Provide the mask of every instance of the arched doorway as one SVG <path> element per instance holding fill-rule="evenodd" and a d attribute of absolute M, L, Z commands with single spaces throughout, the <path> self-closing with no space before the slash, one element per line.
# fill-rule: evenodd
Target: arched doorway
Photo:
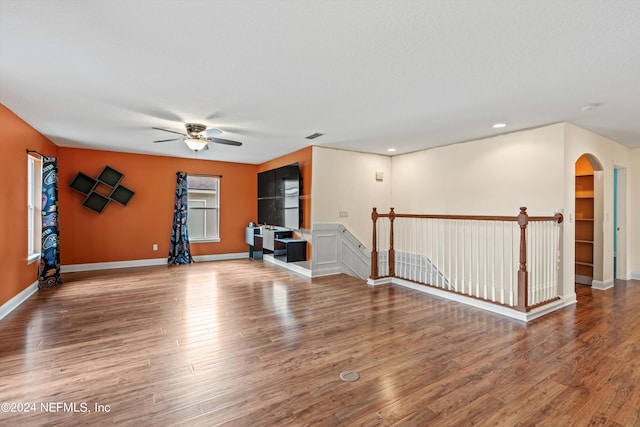
<path fill-rule="evenodd" d="M 602 284 L 603 276 L 603 237 L 602 228 L 604 211 L 603 204 L 603 168 L 601 163 L 594 155 L 587 153 L 580 156 L 575 163 L 575 283 L 591 286 L 594 282 Z"/>

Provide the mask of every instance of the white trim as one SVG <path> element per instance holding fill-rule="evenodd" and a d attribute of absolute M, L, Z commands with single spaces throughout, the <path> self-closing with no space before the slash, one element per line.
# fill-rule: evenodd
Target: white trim
<path fill-rule="evenodd" d="M 576 275 L 575 276 L 575 283 L 592 286 L 593 279 L 592 276 Z"/>
<path fill-rule="evenodd" d="M 190 237 L 190 244 L 209 243 L 215 242 L 216 243 L 221 241 L 222 240 L 218 237 L 214 238 L 206 239 L 191 239 Z"/>
<path fill-rule="evenodd" d="M 604 290 L 609 289 L 614 287 L 614 281 L 613 279 L 608 281 L 603 281 L 593 280 L 592 283 L 592 289 Z"/>
<path fill-rule="evenodd" d="M 248 252 L 243 252 L 241 253 L 217 254 L 193 256 L 194 261 L 199 262 L 215 261 L 224 260 L 236 259 L 247 258 L 249 257 Z M 166 263 L 166 258 L 165 261 Z"/>
<path fill-rule="evenodd" d="M 27 259 L 27 264 L 31 264 L 37 261 L 41 258 L 41 253 L 36 253 L 29 255 Z"/>
<path fill-rule="evenodd" d="M 263 260 L 276 265 L 287 269 L 294 272 L 302 275 L 311 279 L 312 275 L 312 271 L 309 269 L 295 263 L 294 262 L 288 263 L 275 258 L 272 254 L 263 254 Z"/>
<path fill-rule="evenodd" d="M 167 258 L 157 258 L 155 259 L 146 259 L 126 261 L 107 262 L 97 263 L 91 263 L 68 265 L 61 266 L 61 273 L 74 272 L 89 271 L 109 269 L 127 268 L 132 267 L 137 267 L 167 264 Z"/>
<path fill-rule="evenodd" d="M 523 312 L 510 308 L 447 291 L 432 287 L 418 284 L 401 279 L 385 277 L 378 279 L 367 279 L 368 286 L 376 286 L 386 284 L 398 285 L 445 299 L 458 302 L 494 313 L 509 317 L 520 321 L 527 322 L 559 309 L 576 303 L 576 299 L 575 294 L 556 300 L 527 312 Z"/>
<path fill-rule="evenodd" d="M 368 286 L 378 286 L 388 284 L 393 284 L 392 278 L 388 277 L 383 277 L 385 278 L 380 278 L 376 279 L 368 278 L 367 281 Z"/>
<path fill-rule="evenodd" d="M 19 306 L 31 296 L 38 290 L 38 281 L 36 281 L 30 285 L 18 294 L 16 295 L 1 306 L 0 307 L 0 320 L 6 316 Z"/>
<path fill-rule="evenodd" d="M 640 280 L 640 272 L 632 272 L 629 277 L 628 279 L 635 280 Z"/>
<path fill-rule="evenodd" d="M 113 269 L 161 265 L 167 265 L 167 257 L 162 258 L 146 259 L 137 260 L 110 262 L 78 264 L 61 266 L 61 273 Z M 221 260 L 236 259 L 248 257 L 248 253 L 243 252 L 243 253 L 219 254 L 195 256 L 192 258 L 197 262 L 201 262 Z"/>

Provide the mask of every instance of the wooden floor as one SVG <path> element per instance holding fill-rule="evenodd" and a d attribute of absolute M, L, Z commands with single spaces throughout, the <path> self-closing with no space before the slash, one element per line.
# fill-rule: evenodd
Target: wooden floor
<path fill-rule="evenodd" d="M 579 304 L 527 324 L 399 287 L 369 288 L 360 280 L 341 275 L 311 280 L 260 261 L 232 260 L 173 267 L 161 266 L 64 275 L 66 283 L 57 289 L 40 291 L 0 322 L 0 421 L 0 425 L 90 425 L 181 426 L 362 425 L 440 426 L 587 425 L 631 426 L 640 424 L 640 282 L 619 282 L 614 290 L 598 291 L 579 286 Z M 345 370 L 356 370 L 361 376 L 357 382 L 343 382 L 338 375 Z"/>

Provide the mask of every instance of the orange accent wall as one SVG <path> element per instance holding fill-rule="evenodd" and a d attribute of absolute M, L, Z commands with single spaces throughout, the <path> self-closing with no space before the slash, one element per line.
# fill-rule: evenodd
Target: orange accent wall
<path fill-rule="evenodd" d="M 0 193 L 0 231 L 2 238 L 0 245 L 0 257 L 3 261 L 4 273 L 0 288 L 0 306 L 37 281 L 38 263 L 27 264 L 27 163 L 26 148 L 59 158 L 59 199 L 61 264 L 66 265 L 160 258 L 168 256 L 177 170 L 193 174 L 213 174 L 222 175 L 220 191 L 220 243 L 191 243 L 192 255 L 208 255 L 247 252 L 244 231 L 246 225 L 257 218 L 257 173 L 293 163 L 299 162 L 303 186 L 301 194 L 303 214 L 302 228 L 309 229 L 311 225 L 311 174 L 312 146 L 258 165 L 165 157 L 72 148 L 58 147 L 7 108 L 0 103 L 0 141 L 2 148 L 0 159 L 0 178 L 3 182 Z M 136 193 L 126 207 L 112 202 L 100 215 L 82 206 L 83 195 L 69 188 L 69 184 L 79 171 L 96 178 L 106 164 L 125 174 L 121 183 Z M 153 244 L 158 244 L 158 251 L 152 251 Z M 310 260 L 311 250 L 309 245 L 308 256 Z"/>
<path fill-rule="evenodd" d="M 301 203 L 303 214 L 301 229 L 311 229 L 311 198 L 312 176 L 312 146 L 310 146 L 263 163 L 258 166 L 258 173 L 266 171 L 298 162 L 302 180 Z M 309 241 L 307 244 L 307 259 L 311 260 L 311 245 Z"/>
<path fill-rule="evenodd" d="M 176 179 L 176 172 L 185 171 L 189 174 L 211 174 L 222 175 L 220 187 L 220 242 L 210 243 L 190 243 L 193 256 L 247 252 L 248 248 L 244 240 L 245 226 L 257 216 L 257 165 L 91 150 L 60 147 L 59 178 L 61 253 L 62 265 L 147 259 L 167 257 L 172 226 Z M 125 207 L 112 201 L 100 215 L 82 206 L 83 195 L 68 186 L 79 171 L 93 177 L 97 177 L 106 164 L 124 174 L 121 183 L 136 193 Z M 152 251 L 153 244 L 158 244 L 158 251 Z"/>
<path fill-rule="evenodd" d="M 3 276 L 0 282 L 0 305 L 5 303 L 35 282 L 38 275 L 38 261 L 27 265 L 27 232 L 28 228 L 27 215 L 27 149 L 38 151 L 43 154 L 54 157 L 58 155 L 58 147 L 3 105 L 0 103 L 0 144 L 2 151 L 0 158 L 0 180 L 1 184 L 0 197 L 0 258 L 3 268 Z"/>

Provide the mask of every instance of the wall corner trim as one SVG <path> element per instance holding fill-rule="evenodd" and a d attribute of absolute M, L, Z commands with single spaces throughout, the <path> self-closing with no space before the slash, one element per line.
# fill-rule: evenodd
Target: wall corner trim
<path fill-rule="evenodd" d="M 38 281 L 36 281 L 30 285 L 18 294 L 13 297 L 0 307 L 0 320 L 6 316 L 19 306 L 31 296 L 38 290 Z"/>

